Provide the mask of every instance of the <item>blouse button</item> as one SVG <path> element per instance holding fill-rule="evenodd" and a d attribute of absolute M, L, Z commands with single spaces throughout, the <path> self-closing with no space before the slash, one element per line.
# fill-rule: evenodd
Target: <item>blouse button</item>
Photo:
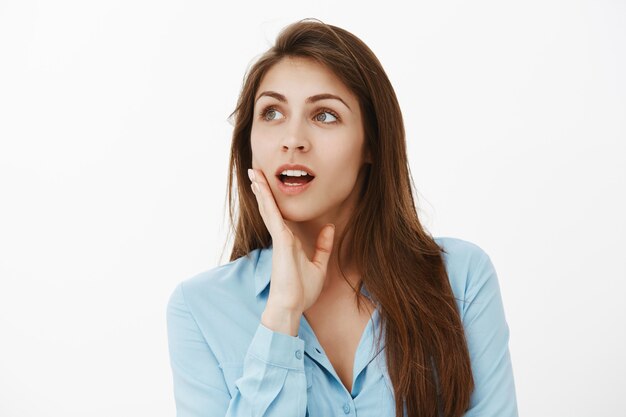
<path fill-rule="evenodd" d="M 297 359 L 301 359 L 302 357 L 302 352 L 299 350 L 298 349 L 295 353 L 295 355 Z"/>
<path fill-rule="evenodd" d="M 345 403 L 343 409 L 345 414 L 349 414 L 350 410 L 350 405 L 347 403 Z"/>

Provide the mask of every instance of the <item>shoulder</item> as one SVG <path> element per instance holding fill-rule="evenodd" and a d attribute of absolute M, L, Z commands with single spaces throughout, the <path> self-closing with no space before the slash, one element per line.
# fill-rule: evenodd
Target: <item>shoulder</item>
<path fill-rule="evenodd" d="M 254 299 L 255 283 L 255 270 L 260 250 L 257 249 L 244 256 L 230 262 L 196 274 L 178 282 L 170 295 L 168 303 L 168 310 L 174 308 L 183 308 L 196 318 L 208 318 L 217 314 L 222 310 L 237 308 L 242 305 L 249 304 L 250 299 Z"/>
<path fill-rule="evenodd" d="M 192 334 L 200 334 L 210 347 L 219 362 L 240 361 L 246 350 L 232 348 L 234 346 L 242 347 L 248 345 L 258 325 L 259 318 L 263 310 L 262 301 L 255 296 L 255 275 L 257 264 L 261 250 L 257 249 L 242 257 L 223 265 L 204 271 L 180 281 L 171 293 L 167 306 L 168 331 L 174 335 L 180 335 L 184 338 Z"/>
<path fill-rule="evenodd" d="M 260 250 L 257 249 L 237 259 L 225 264 L 206 270 L 184 279 L 177 284 L 182 288 L 186 296 L 192 298 L 196 295 L 226 291 L 248 285 L 253 287 L 254 283 L 250 277 L 253 277 L 258 257 Z"/>
<path fill-rule="evenodd" d="M 489 256 L 480 246 L 472 242 L 458 238 L 450 237 L 435 237 L 434 240 L 444 251 L 443 255 L 446 266 L 455 269 L 466 267 L 473 263 L 485 261 Z"/>
<path fill-rule="evenodd" d="M 475 384 L 475 388 L 471 395 L 470 408 L 466 415 L 517 416 L 517 410 L 514 377 L 508 345 L 510 333 L 500 292 L 497 274 L 488 254 L 476 244 L 459 239 L 449 238 L 434 239 L 448 252 L 443 254 L 463 326 L 471 363 L 472 374 Z"/>
<path fill-rule="evenodd" d="M 465 311 L 467 306 L 482 288 L 489 287 L 498 287 L 497 278 L 491 259 L 485 250 L 476 244 L 472 242 L 457 238 L 449 237 L 437 237 L 433 239 L 443 250 L 442 255 L 452 290 L 457 300 L 457 302 L 462 316 Z"/>

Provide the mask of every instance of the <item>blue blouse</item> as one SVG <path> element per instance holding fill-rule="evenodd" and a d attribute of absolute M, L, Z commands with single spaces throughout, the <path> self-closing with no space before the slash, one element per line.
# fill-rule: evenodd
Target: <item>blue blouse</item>
<path fill-rule="evenodd" d="M 306 417 L 350 416 L 367 417 L 394 416 L 394 396 L 386 365 L 383 338 L 381 351 L 376 352 L 374 344 L 380 323 L 379 310 L 375 310 L 363 333 L 354 358 L 352 391 L 348 392 L 338 376 L 306 318 L 302 314 L 298 336 L 272 331 L 260 322 L 269 294 L 272 253 L 271 248 L 257 249 L 245 256 L 182 281 L 174 290 L 167 305 L 167 329 L 177 417 Z M 470 406 L 464 417 L 513 417 L 518 415 L 512 365 L 508 346 L 509 330 L 505 317 L 497 276 L 489 256 L 475 244 L 457 238 L 441 237 L 434 240 L 447 251 L 443 257 L 466 334 L 475 384 Z M 364 286 L 362 294 L 369 296 Z"/>

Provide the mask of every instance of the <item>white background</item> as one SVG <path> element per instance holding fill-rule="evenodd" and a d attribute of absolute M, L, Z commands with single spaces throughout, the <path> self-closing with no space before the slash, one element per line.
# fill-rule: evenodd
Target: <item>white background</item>
<path fill-rule="evenodd" d="M 173 416 L 175 412 L 166 336 L 165 306 L 176 283 L 227 260 L 229 245 L 220 259 L 226 237 L 225 190 L 231 125 L 226 120 L 234 108 L 246 68 L 271 45 L 281 27 L 310 16 L 349 30 L 364 40 L 381 60 L 400 100 L 406 125 L 409 155 L 422 221 L 434 236 L 452 236 L 475 242 L 489 254 L 498 272 L 507 317 L 520 416 L 622 416 L 626 374 L 626 321 L 624 291 L 626 276 L 626 2 L 602 0 L 460 1 L 414 2 L 410 7 L 389 1 L 368 3 L 316 1 L 297 6 L 290 1 L 239 3 L 196 1 L 0 1 L 0 416 Z"/>

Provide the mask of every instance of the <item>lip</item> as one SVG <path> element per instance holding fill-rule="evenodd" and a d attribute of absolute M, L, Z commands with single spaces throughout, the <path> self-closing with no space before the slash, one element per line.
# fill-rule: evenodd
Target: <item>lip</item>
<path fill-rule="evenodd" d="M 283 170 L 300 170 L 305 171 L 311 175 L 313 177 L 315 177 L 315 174 L 311 169 L 304 165 L 296 164 L 282 164 L 276 171 L 274 176 L 279 177 Z"/>
<path fill-rule="evenodd" d="M 308 189 L 311 184 L 315 179 L 315 173 L 308 167 L 304 165 L 298 164 L 282 164 L 277 170 L 275 174 L 276 181 L 278 189 L 283 193 L 289 195 L 296 195 L 301 193 Z M 313 178 L 307 183 L 301 185 L 295 186 L 289 186 L 284 184 L 280 179 L 280 174 L 285 170 L 301 170 L 306 172 L 310 174 Z"/>
<path fill-rule="evenodd" d="M 286 185 L 281 181 L 279 176 L 276 176 L 275 178 L 278 189 L 283 193 L 289 195 L 296 195 L 301 193 L 308 189 L 311 184 L 314 180 L 314 178 L 307 183 L 300 185 L 294 186 L 290 186 Z M 303 168 L 298 168 L 301 169 Z"/>

